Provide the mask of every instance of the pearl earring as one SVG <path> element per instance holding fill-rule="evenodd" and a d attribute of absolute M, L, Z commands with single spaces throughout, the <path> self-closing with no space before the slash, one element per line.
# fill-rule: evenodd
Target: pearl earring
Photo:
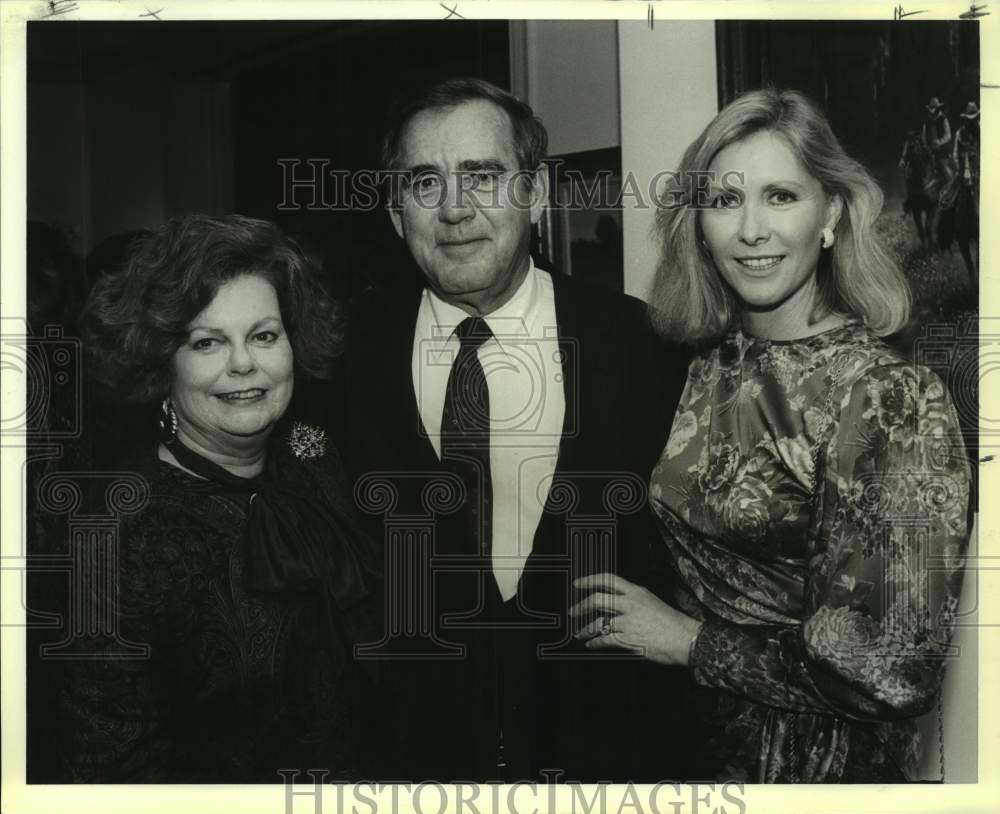
<path fill-rule="evenodd" d="M 828 227 L 823 229 L 821 233 L 822 237 L 822 247 L 827 249 L 832 247 L 834 243 L 834 235 L 833 230 Z"/>

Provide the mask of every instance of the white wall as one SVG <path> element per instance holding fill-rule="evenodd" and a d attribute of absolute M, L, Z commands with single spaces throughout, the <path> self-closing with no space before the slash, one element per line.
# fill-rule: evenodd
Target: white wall
<path fill-rule="evenodd" d="M 941 699 L 945 755 L 945 779 L 947 783 L 972 783 L 977 782 L 979 707 L 978 609 L 981 600 L 982 583 L 977 568 L 968 567 L 965 574 L 957 616 L 957 624 L 952 644 L 958 649 L 953 658 L 948 659 Z M 937 708 L 920 720 L 923 751 L 921 766 L 921 779 L 940 780 L 941 776 L 939 723 Z M 969 563 L 976 563 L 979 550 L 977 524 L 973 528 L 969 548 Z"/>
<path fill-rule="evenodd" d="M 656 261 L 656 250 L 649 233 L 654 220 L 648 186 L 658 171 L 675 169 L 683 150 L 717 111 L 717 90 L 714 21 L 663 22 L 650 29 L 645 21 L 511 21 L 512 90 L 530 103 L 549 131 L 551 155 L 621 146 L 623 177 L 631 172 L 643 201 L 623 196 L 625 292 L 644 298 L 648 296 Z"/>
<path fill-rule="evenodd" d="M 549 155 L 556 155 L 619 146 L 619 119 L 617 39 L 615 21 L 529 20 L 511 22 L 512 74 L 512 90 L 530 104 L 538 117 L 543 121 L 549 134 Z"/>
<path fill-rule="evenodd" d="M 657 173 L 676 169 L 685 148 L 717 112 L 717 85 L 714 21 L 665 21 L 650 29 L 645 21 L 623 21 L 618 23 L 618 39 L 623 179 L 632 172 L 645 199 L 651 182 Z M 650 234 L 654 221 L 654 209 L 632 205 L 627 197 L 623 204 L 625 292 L 646 300 L 649 294 L 657 259 L 657 251 Z"/>

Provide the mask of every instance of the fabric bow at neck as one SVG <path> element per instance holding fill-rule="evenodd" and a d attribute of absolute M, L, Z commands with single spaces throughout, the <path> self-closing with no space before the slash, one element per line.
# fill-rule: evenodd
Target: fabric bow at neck
<path fill-rule="evenodd" d="M 179 463 L 194 473 L 219 484 L 250 495 L 243 535 L 247 546 L 251 588 L 262 592 L 275 593 L 316 588 L 322 590 L 324 586 L 341 610 L 348 608 L 367 596 L 369 580 L 378 578 L 378 571 L 369 555 L 362 548 L 364 538 L 357 532 L 349 518 L 342 517 L 291 489 L 279 486 L 267 470 L 255 478 L 243 478 L 206 459 L 176 440 L 168 447 Z"/>

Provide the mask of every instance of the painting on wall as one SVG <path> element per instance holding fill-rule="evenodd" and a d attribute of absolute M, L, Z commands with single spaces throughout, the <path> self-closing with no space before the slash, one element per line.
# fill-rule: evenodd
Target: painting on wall
<path fill-rule="evenodd" d="M 720 108 L 747 90 L 768 86 L 801 90 L 822 108 L 848 154 L 862 162 L 882 188 L 886 202 L 875 226 L 885 248 L 892 254 L 910 282 L 914 303 L 909 327 L 890 341 L 900 350 L 936 371 L 948 384 L 957 405 L 969 456 L 975 469 L 979 422 L 978 399 L 979 296 L 978 221 L 979 196 L 978 137 L 980 71 L 979 22 L 968 20 L 904 24 L 888 21 L 717 21 L 716 34 Z M 975 154 L 961 148 L 974 138 Z M 931 128 L 938 137 L 928 145 L 928 133 Z"/>
<path fill-rule="evenodd" d="M 609 148 L 550 157 L 546 162 L 549 166 L 550 202 L 543 215 L 537 231 L 533 254 L 540 265 L 548 270 L 577 278 L 590 284 L 621 292 L 624 287 L 622 224 L 621 148 Z"/>

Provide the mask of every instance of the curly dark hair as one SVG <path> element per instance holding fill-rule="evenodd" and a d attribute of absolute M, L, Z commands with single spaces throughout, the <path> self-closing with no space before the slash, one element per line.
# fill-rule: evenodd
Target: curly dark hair
<path fill-rule="evenodd" d="M 187 336 L 187 325 L 209 305 L 223 284 L 245 274 L 257 275 L 271 283 L 277 294 L 282 319 L 293 350 L 296 373 L 315 379 L 329 379 L 343 343 L 344 320 L 341 308 L 322 285 L 316 264 L 273 222 L 234 215 L 218 217 L 194 214 L 175 218 L 132 243 L 119 271 L 102 277 L 91 292 L 81 319 L 92 375 L 117 396 L 136 403 L 157 402 L 168 393 L 172 377 L 171 360 Z"/>

